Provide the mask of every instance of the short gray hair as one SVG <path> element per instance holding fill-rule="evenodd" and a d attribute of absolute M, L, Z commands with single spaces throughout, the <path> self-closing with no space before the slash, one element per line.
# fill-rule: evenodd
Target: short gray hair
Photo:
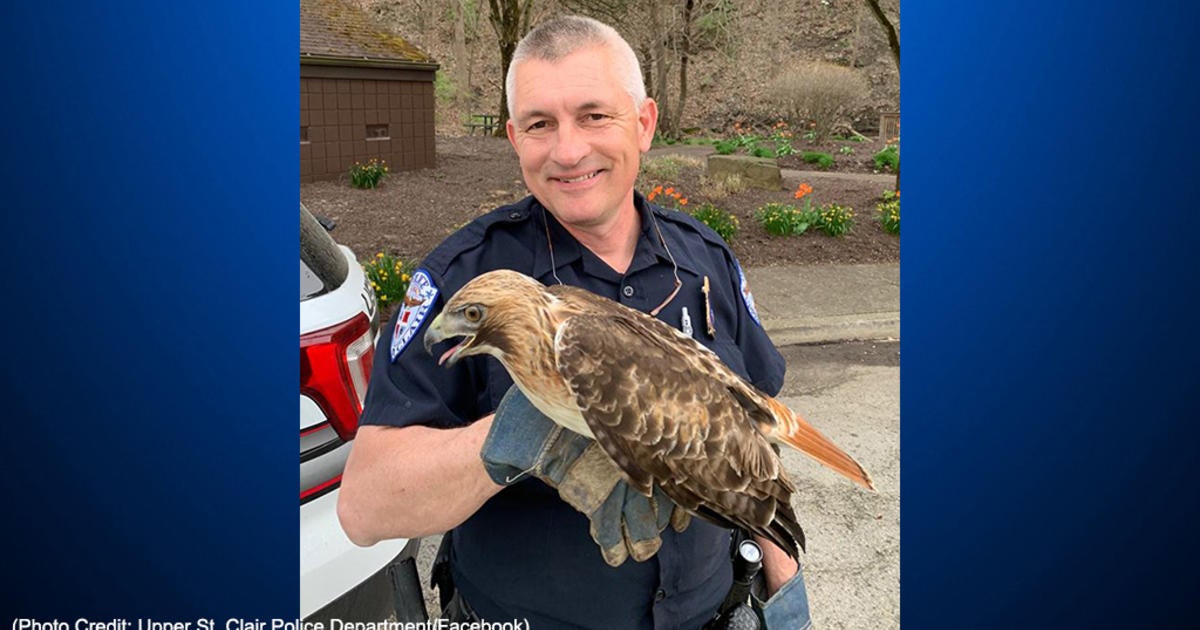
<path fill-rule="evenodd" d="M 582 49 L 593 46 L 608 46 L 616 55 L 623 85 L 634 101 L 635 107 L 640 107 L 647 96 L 639 62 L 635 53 L 626 40 L 612 27 L 597 20 L 581 16 L 560 16 L 540 24 L 523 37 L 516 49 L 507 72 L 505 85 L 507 102 L 510 118 L 514 113 L 515 70 L 518 64 L 528 58 L 554 62 Z"/>

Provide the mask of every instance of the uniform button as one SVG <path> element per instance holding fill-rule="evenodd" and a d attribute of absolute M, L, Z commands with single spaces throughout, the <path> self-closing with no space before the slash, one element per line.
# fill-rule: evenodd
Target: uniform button
<path fill-rule="evenodd" d="M 662 589 L 658 589 L 655 594 L 655 601 L 660 602 L 665 599 L 666 595 L 665 591 Z"/>
<path fill-rule="evenodd" d="M 623 295 L 628 298 L 634 296 L 634 290 L 632 286 L 626 285 L 622 290 Z"/>
<path fill-rule="evenodd" d="M 519 211 L 512 211 L 509 216 L 511 220 L 515 220 L 520 219 L 522 215 Z"/>

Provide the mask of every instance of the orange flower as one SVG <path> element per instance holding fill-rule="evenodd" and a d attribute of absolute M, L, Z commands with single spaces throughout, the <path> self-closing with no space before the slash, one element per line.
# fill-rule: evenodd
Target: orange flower
<path fill-rule="evenodd" d="M 688 201 L 689 200 L 685 197 L 680 199 L 679 200 L 680 205 L 687 205 Z"/>
<path fill-rule="evenodd" d="M 900 192 L 901 191 L 897 190 L 895 192 L 895 197 L 899 198 L 898 197 L 900 196 Z"/>
<path fill-rule="evenodd" d="M 802 198 L 812 192 L 813 188 L 807 183 L 803 183 L 799 185 L 799 186 L 794 195 L 796 199 Z"/>
<path fill-rule="evenodd" d="M 665 190 L 665 194 L 670 195 L 674 194 L 674 189 L 673 187 L 669 187 Z"/>
<path fill-rule="evenodd" d="M 647 197 L 647 201 L 652 201 L 654 200 L 656 196 L 656 192 L 652 191 Z"/>
<path fill-rule="evenodd" d="M 663 189 L 661 185 L 657 185 L 653 190 L 652 193 L 657 194 L 657 193 L 661 193 Z"/>

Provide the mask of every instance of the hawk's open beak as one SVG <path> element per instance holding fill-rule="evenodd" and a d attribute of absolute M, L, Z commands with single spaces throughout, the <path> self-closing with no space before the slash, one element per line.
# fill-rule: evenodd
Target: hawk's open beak
<path fill-rule="evenodd" d="M 443 320 L 442 313 L 439 313 L 427 328 L 426 332 L 423 338 L 423 344 L 427 353 L 432 354 L 432 347 L 436 344 L 446 339 L 446 336 L 442 329 L 442 322 Z"/>
<path fill-rule="evenodd" d="M 471 331 L 461 331 L 454 328 L 454 319 L 447 325 L 444 311 L 436 316 L 427 329 L 423 339 L 423 344 L 427 352 L 432 355 L 433 346 L 448 339 L 465 336 L 463 341 L 443 353 L 438 360 L 438 364 L 450 367 L 460 358 L 461 351 L 466 349 L 475 338 Z"/>

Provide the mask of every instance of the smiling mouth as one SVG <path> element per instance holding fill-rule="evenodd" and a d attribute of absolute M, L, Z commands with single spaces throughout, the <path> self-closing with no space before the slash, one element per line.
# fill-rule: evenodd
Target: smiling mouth
<path fill-rule="evenodd" d="M 553 178 L 564 183 L 575 183 L 585 181 L 593 178 L 603 172 L 603 168 L 595 171 L 571 178 Z"/>
<path fill-rule="evenodd" d="M 469 347 L 475 338 L 472 334 L 471 336 L 467 336 L 459 343 L 452 347 L 442 354 L 438 361 L 438 365 L 441 366 L 446 362 L 455 360 L 455 357 L 462 351 Z"/>

